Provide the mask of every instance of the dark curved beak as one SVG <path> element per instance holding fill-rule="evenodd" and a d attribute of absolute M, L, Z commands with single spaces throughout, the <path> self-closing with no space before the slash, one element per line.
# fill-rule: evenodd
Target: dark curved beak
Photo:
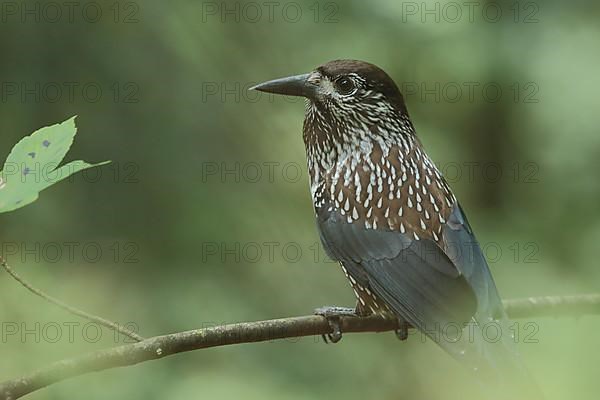
<path fill-rule="evenodd" d="M 256 90 L 269 93 L 293 96 L 300 96 L 310 98 L 314 97 L 316 93 L 316 86 L 308 81 L 310 74 L 303 74 L 294 76 L 277 79 L 269 81 L 253 86 L 248 90 Z"/>

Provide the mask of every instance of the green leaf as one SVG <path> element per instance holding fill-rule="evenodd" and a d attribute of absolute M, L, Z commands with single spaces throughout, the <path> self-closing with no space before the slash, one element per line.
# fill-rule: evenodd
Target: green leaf
<path fill-rule="evenodd" d="M 11 151 L 0 173 L 0 213 L 12 211 L 34 202 L 39 196 L 39 192 L 79 171 L 109 163 L 108 161 L 96 164 L 92 164 L 81 161 L 74 161 L 64 165 L 60 165 L 70 148 L 76 135 L 75 116 L 61 123 L 42 128 L 21 140 Z"/>

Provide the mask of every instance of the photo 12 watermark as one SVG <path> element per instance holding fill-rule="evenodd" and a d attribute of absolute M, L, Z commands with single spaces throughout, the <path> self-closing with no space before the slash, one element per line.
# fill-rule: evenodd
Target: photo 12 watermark
<path fill-rule="evenodd" d="M 540 87 L 535 81 L 513 82 L 478 81 L 404 81 L 399 84 L 400 91 L 410 102 L 433 103 L 496 103 L 505 100 L 516 103 L 530 104 L 540 103 Z M 200 94 L 201 103 L 257 103 L 261 101 L 271 103 L 281 101 L 292 104 L 304 103 L 304 98 L 297 96 L 277 95 L 250 89 L 260 82 L 253 81 L 249 82 L 233 81 L 205 81 L 201 83 Z"/>
<path fill-rule="evenodd" d="M 490 103 L 497 103 L 504 99 L 508 100 L 515 103 L 539 103 L 539 85 L 535 82 L 531 81 L 525 82 L 514 82 L 510 83 L 470 81 L 458 82 L 425 82 L 405 81 L 400 86 L 401 91 L 410 102 L 415 100 L 424 103 L 432 102 L 435 103 L 456 103 L 460 102 L 473 103 L 479 102 Z"/>
<path fill-rule="evenodd" d="M 308 176 L 305 164 L 291 161 L 271 161 L 258 160 L 245 162 L 233 161 L 203 161 L 198 170 L 200 183 L 207 183 L 235 184 L 242 183 L 254 184 L 259 183 L 280 184 L 278 183 L 293 184 L 298 183 L 307 184 L 303 178 Z M 434 163 L 448 184 L 454 184 L 460 182 L 493 184 L 498 183 L 525 184 L 536 184 L 541 181 L 540 166 L 536 161 L 515 161 L 506 163 L 473 161 L 464 161 L 460 162 L 446 162 Z"/>
<path fill-rule="evenodd" d="M 63 23 L 72 24 L 81 22 L 93 24 L 106 21 L 118 24 L 131 24 L 140 22 L 140 3 L 131 1 L 115 1 L 110 3 L 91 1 L 9 1 L 0 2 L 0 23 L 45 24 Z"/>
<path fill-rule="evenodd" d="M 272 93 L 267 93 L 250 89 L 261 82 L 256 81 L 246 82 L 232 81 L 234 82 L 222 81 L 206 81 L 201 84 L 200 100 L 204 103 L 212 102 L 221 103 L 241 103 L 239 102 L 255 103 L 262 101 L 273 103 L 282 99 L 286 102 L 291 103 L 303 103 L 304 99 L 300 97 L 294 96 L 276 95 Z"/>
<path fill-rule="evenodd" d="M 538 335 L 540 328 L 536 322 L 506 322 L 489 318 L 491 319 L 483 321 L 455 322 L 427 324 L 422 324 L 423 329 L 419 330 L 409 330 L 409 336 L 417 336 L 421 342 L 432 340 L 438 343 L 468 343 L 470 344 L 480 342 L 492 343 L 507 342 L 531 344 L 538 344 L 539 340 Z"/>
<path fill-rule="evenodd" d="M 401 10 L 401 22 L 406 23 L 411 22 L 424 23 L 470 23 L 483 22 L 488 23 L 511 22 L 517 24 L 532 24 L 540 22 L 540 7 L 538 3 L 533 1 L 517 1 L 507 2 L 453 1 L 445 2 L 405 1 L 400 4 Z"/>
<path fill-rule="evenodd" d="M 460 182 L 477 183 L 502 183 L 525 184 L 536 184 L 541 181 L 540 170 L 540 166 L 537 162 L 531 161 L 516 161 L 507 163 L 471 161 L 465 161 L 461 162 L 448 162 L 434 163 L 448 183 L 452 184 Z"/>
<path fill-rule="evenodd" d="M 227 242 L 221 241 L 203 242 L 199 243 L 200 261 L 204 264 L 240 264 L 244 265 L 259 264 L 303 264 L 339 263 L 328 256 L 321 242 L 317 241 L 308 243 L 292 241 L 237 241 Z M 464 243 L 444 242 L 447 251 L 443 252 L 436 248 L 425 246 L 417 252 L 407 252 L 399 255 L 398 262 L 405 262 L 411 258 L 417 257 L 432 262 L 443 262 L 448 257 L 456 263 L 466 263 L 479 258 L 480 250 L 489 264 L 535 264 L 540 262 L 540 245 L 534 241 L 497 242 L 493 241 L 483 242 L 473 242 Z"/>
<path fill-rule="evenodd" d="M 23 264 L 85 264 L 89 263 L 94 264 L 100 263 L 111 264 L 136 264 L 140 262 L 140 245 L 133 241 L 94 241 L 64 240 L 62 241 L 3 241 L 0 245 L 0 255 L 4 260 L 17 261 Z"/>
<path fill-rule="evenodd" d="M 94 184 L 104 181 L 116 184 L 136 184 L 140 182 L 139 174 L 140 168 L 139 164 L 135 162 L 111 162 L 99 168 L 91 168 L 78 171 L 78 164 L 68 164 L 62 165 L 55 162 L 48 162 L 46 163 L 29 161 L 20 163 L 12 162 L 6 162 L 0 178 L 0 189 L 10 184 L 30 184 L 28 185 L 51 184 L 61 181 L 70 183 L 81 182 Z"/>
<path fill-rule="evenodd" d="M 138 83 L 132 81 L 116 82 L 101 82 L 89 81 L 83 82 L 73 81 L 51 82 L 29 81 L 0 81 L 0 103 L 20 103 L 24 104 L 31 103 L 58 103 L 63 102 L 71 104 L 80 102 L 87 103 L 97 103 L 103 101 L 108 101 L 121 104 L 140 103 L 140 87 Z"/>
<path fill-rule="evenodd" d="M 306 167 L 302 164 L 296 162 L 266 161 L 226 162 L 207 161 L 200 164 L 200 181 L 203 183 L 270 183 L 295 183 L 300 182 L 305 175 L 304 171 Z"/>
<path fill-rule="evenodd" d="M 123 335 L 115 329 L 110 332 L 103 326 L 95 322 L 84 322 L 62 321 L 30 322 L 2 321 L 0 324 L 0 340 L 2 344 L 19 343 L 46 343 L 50 344 L 65 343 L 71 344 L 76 342 L 95 343 L 108 338 L 114 343 L 135 343 L 136 340 Z M 135 333 L 139 332 L 139 325 L 131 321 L 121 324 L 117 324 L 118 327 Z"/>
<path fill-rule="evenodd" d="M 317 1 L 309 3 L 290 1 L 281 2 L 277 1 L 266 1 L 262 2 L 250 1 L 247 2 L 237 1 L 228 2 L 224 1 L 205 1 L 201 3 L 201 23 L 216 21 L 222 23 L 258 23 L 262 22 L 273 23 L 277 22 L 290 23 L 298 23 L 302 21 L 329 24 L 339 22 L 339 15 L 340 7 L 339 3 L 329 1 L 323 2 Z"/>

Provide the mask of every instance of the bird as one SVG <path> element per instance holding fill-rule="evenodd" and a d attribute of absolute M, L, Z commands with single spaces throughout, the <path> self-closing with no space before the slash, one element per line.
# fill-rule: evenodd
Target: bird
<path fill-rule="evenodd" d="M 306 153 L 311 195 L 320 239 L 329 257 L 339 263 L 357 298 L 356 308 L 327 307 L 316 310 L 332 323 L 333 341 L 341 339 L 341 331 L 335 321 L 342 315 L 365 316 L 384 313 L 399 318 L 399 338 L 406 339 L 408 326 L 418 329 L 478 377 L 493 398 L 542 398 L 537 385 L 533 382 L 518 353 L 507 316 L 489 268 L 466 215 L 451 188 L 417 136 L 401 91 L 389 75 L 374 64 L 357 60 L 333 60 L 308 73 L 272 80 L 256 85 L 250 89 L 274 94 L 305 97 L 306 103 L 302 135 Z"/>

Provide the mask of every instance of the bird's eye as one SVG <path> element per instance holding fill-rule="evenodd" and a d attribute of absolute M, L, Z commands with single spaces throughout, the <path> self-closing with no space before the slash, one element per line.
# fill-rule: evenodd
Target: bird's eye
<path fill-rule="evenodd" d="M 340 94 L 344 95 L 348 95 L 353 93 L 356 89 L 354 83 L 351 78 L 345 77 L 341 77 L 335 81 L 335 85 L 336 89 Z"/>

